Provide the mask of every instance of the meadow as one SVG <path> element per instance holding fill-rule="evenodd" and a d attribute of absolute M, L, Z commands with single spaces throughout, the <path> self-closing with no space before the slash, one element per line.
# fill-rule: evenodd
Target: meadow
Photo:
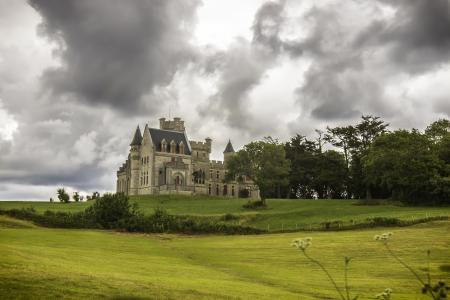
<path fill-rule="evenodd" d="M 326 222 L 341 221 L 348 224 L 366 222 L 367 218 L 381 217 L 396 218 L 403 220 L 412 220 L 429 216 L 450 216 L 450 207 L 407 207 L 394 204 L 388 204 L 372 206 L 358 205 L 356 200 L 309 200 L 287 199 L 269 199 L 267 209 L 249 210 L 242 207 L 248 200 L 244 199 L 235 199 L 216 197 L 197 196 L 193 197 L 171 195 L 169 196 L 132 196 L 130 200 L 137 203 L 146 214 L 152 213 L 156 207 L 165 209 L 169 214 L 216 217 L 220 218 L 227 214 L 232 214 L 238 217 L 237 223 L 244 225 L 271 231 L 316 229 L 320 227 L 320 224 Z M 44 212 L 45 210 L 73 212 L 85 210 L 92 202 L 68 203 L 69 204 L 42 202 L 0 202 L 0 209 L 7 209 L 27 207 L 32 207 L 39 212 Z"/>
<path fill-rule="evenodd" d="M 307 261 L 298 250 L 291 247 L 290 243 L 293 238 L 306 236 L 301 233 L 288 233 L 244 236 L 203 236 L 127 234 L 110 231 L 51 229 L 38 227 L 27 222 L 0 216 L 0 299 L 50 299 L 54 298 L 73 299 L 87 298 L 132 299 L 176 298 L 189 299 L 337 299 L 332 287 L 318 267 Z M 338 284 L 343 285 L 343 256 L 352 256 L 349 273 L 349 280 L 352 292 L 359 295 L 361 299 L 373 299 L 375 294 L 388 287 L 394 289 L 393 299 L 426 299 L 420 293 L 420 287 L 413 279 L 410 273 L 399 265 L 373 237 L 384 230 L 383 228 L 335 232 L 310 232 L 306 234 L 314 239 L 308 251 L 310 255 L 320 260 L 338 280 Z M 426 250 L 431 249 L 431 272 L 433 281 L 440 279 L 450 280 L 450 221 L 441 221 L 400 228 L 390 229 L 394 234 L 390 247 L 423 276 L 426 265 Z"/>

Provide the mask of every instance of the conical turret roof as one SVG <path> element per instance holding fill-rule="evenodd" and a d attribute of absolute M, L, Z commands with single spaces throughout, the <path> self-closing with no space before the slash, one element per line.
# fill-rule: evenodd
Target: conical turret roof
<path fill-rule="evenodd" d="M 223 153 L 226 153 L 235 152 L 230 140 L 229 140 Z"/>
<path fill-rule="evenodd" d="M 140 130 L 139 125 L 138 125 L 136 130 L 132 141 L 130 145 L 130 146 L 141 145 L 142 139 L 142 135 Z"/>

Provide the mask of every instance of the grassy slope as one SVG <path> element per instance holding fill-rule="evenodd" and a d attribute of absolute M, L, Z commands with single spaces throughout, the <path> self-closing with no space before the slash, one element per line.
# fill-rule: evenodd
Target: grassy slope
<path fill-rule="evenodd" d="M 297 299 L 323 299 L 334 296 L 331 286 L 317 267 L 308 263 L 298 251 L 288 245 L 299 233 L 250 236 L 218 236 L 134 235 L 111 232 L 33 228 L 25 228 L 22 221 L 14 228 L 10 225 L 16 221 L 2 216 L 0 223 L 0 298 L 29 298 L 31 294 L 36 298 L 137 298 L 198 298 Z M 349 280 L 353 290 L 368 299 L 386 287 L 393 287 L 395 299 L 421 299 L 418 286 L 409 273 L 398 265 L 371 237 L 381 230 L 361 230 L 335 233 L 318 232 L 309 234 L 313 239 L 313 245 L 309 251 L 311 255 L 321 260 L 330 270 L 332 274 L 341 279 L 343 256 L 352 256 Z M 448 265 L 450 260 L 450 222 L 437 222 L 394 230 L 393 249 L 417 270 L 426 266 L 426 249 L 432 249 L 432 278 L 450 280 L 450 273 L 442 271 L 439 266 Z"/>
<path fill-rule="evenodd" d="M 307 228 L 311 225 L 313 226 L 325 221 L 343 220 L 347 222 L 351 220 L 358 222 L 370 217 L 394 217 L 403 219 L 410 218 L 421 218 L 427 216 L 450 215 L 450 207 L 403 207 L 391 205 L 369 206 L 363 206 L 353 205 L 355 200 L 288 200 L 278 199 L 268 200 L 268 209 L 255 211 L 242 209 L 242 205 L 248 200 L 242 199 L 212 198 L 208 197 L 164 196 L 140 196 L 131 198 L 147 213 L 151 213 L 155 207 L 161 207 L 167 209 L 169 213 L 189 215 L 209 215 L 218 216 L 228 213 L 239 215 L 245 215 L 244 224 L 264 229 L 277 230 L 283 229 Z M 91 203 L 75 203 L 63 204 L 59 203 L 13 202 L 0 202 L 0 209 L 8 209 L 22 207 L 32 207 L 41 212 L 48 210 L 81 211 Z"/>

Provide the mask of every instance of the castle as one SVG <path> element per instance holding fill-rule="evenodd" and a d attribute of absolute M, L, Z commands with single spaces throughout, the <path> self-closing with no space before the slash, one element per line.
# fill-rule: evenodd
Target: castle
<path fill-rule="evenodd" d="M 150 128 L 146 124 L 142 134 L 138 125 L 132 140 L 127 161 L 117 170 L 117 192 L 122 192 L 128 195 L 163 194 L 197 194 L 230 197 L 242 197 L 259 198 L 259 188 L 248 178 L 238 181 L 225 182 L 226 165 L 228 160 L 235 152 L 230 140 L 223 153 L 224 161 L 209 160 L 213 141 L 206 137 L 205 142 L 189 141 L 185 130 L 184 121 L 179 118 L 168 120 L 160 118 L 160 128 Z"/>

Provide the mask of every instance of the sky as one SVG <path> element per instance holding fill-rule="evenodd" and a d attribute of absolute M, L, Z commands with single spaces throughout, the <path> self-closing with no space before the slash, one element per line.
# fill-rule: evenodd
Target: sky
<path fill-rule="evenodd" d="M 180 117 L 185 120 L 188 137 L 192 140 L 213 139 L 212 159 L 221 159 L 228 138 L 237 150 L 250 141 L 269 136 L 285 141 L 297 134 L 313 136 L 315 129 L 356 123 L 363 114 L 377 115 L 390 124 L 390 128 L 424 128 L 438 118 L 450 118 L 450 0 L 320 0 L 285 0 L 275 1 L 253 0 L 65 0 L 0 0 L 0 200 L 46 200 L 54 196 L 57 186 L 83 193 L 114 191 L 117 168 L 126 160 L 131 139 L 137 125 L 157 127 L 159 117 Z"/>

